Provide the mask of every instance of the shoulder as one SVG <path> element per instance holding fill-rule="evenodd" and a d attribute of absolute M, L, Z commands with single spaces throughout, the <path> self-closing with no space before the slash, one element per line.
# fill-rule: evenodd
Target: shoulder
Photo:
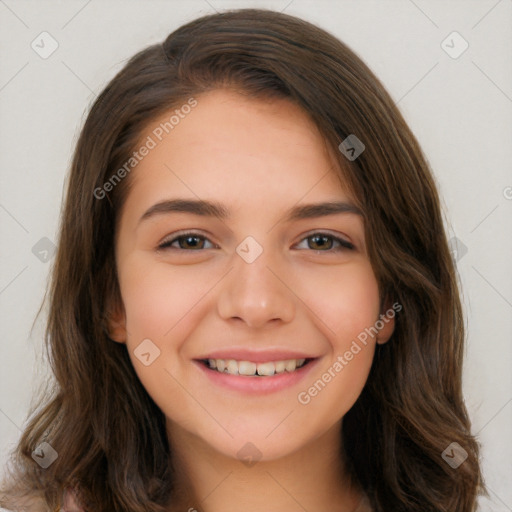
<path fill-rule="evenodd" d="M 354 511 L 355 512 L 373 512 L 373 509 L 367 496 L 363 494 L 363 497 Z"/>
<path fill-rule="evenodd" d="M 61 510 L 58 512 L 84 512 L 83 508 L 79 506 L 76 499 L 76 495 L 73 490 L 68 488 L 64 491 L 63 498 L 63 504 Z"/>

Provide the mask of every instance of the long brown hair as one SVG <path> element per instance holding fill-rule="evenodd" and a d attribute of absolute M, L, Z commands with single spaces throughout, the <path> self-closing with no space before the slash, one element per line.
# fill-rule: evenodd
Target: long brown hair
<path fill-rule="evenodd" d="M 365 215 L 365 231 L 370 259 L 379 284 L 382 302 L 390 299 L 402 305 L 391 341 L 377 346 L 372 369 L 362 394 L 343 420 L 342 433 L 345 459 L 352 476 L 359 482 L 377 512 L 468 512 L 476 510 L 476 497 L 483 488 L 478 456 L 478 445 L 470 431 L 470 425 L 461 390 L 464 326 L 455 269 L 449 250 L 435 183 L 418 143 L 383 85 L 354 52 L 332 35 L 301 19 L 272 11 L 244 9 L 201 17 L 179 28 L 164 41 L 139 52 L 117 74 L 93 104 L 79 137 L 71 167 L 49 297 L 49 315 L 45 345 L 55 382 L 41 393 L 42 403 L 34 410 L 12 457 L 12 479 L 0 489 L 7 497 L 26 495 L 38 497 L 51 511 L 58 507 L 64 488 L 74 487 L 86 511 L 164 512 L 178 492 L 163 415 L 139 381 L 124 345 L 110 340 L 107 325 L 108 309 L 120 301 L 114 257 L 114 239 L 119 212 L 131 182 L 129 175 L 101 198 L 97 192 L 131 156 L 147 126 L 160 115 L 209 90 L 228 86 L 256 98 L 283 97 L 295 102 L 310 115 L 336 154 L 344 174 L 340 178 L 354 193 Z M 59 456 L 44 470 L 30 456 L 41 442 L 48 442 Z M 337 148 L 352 133 L 366 145 L 358 158 L 350 162 Z M 452 468 L 441 455 L 454 441 L 467 452 L 467 459 L 457 468 Z"/>

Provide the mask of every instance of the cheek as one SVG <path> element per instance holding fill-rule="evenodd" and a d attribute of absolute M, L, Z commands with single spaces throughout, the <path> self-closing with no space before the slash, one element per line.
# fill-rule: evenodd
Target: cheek
<path fill-rule="evenodd" d="M 133 345 L 140 337 L 158 340 L 170 339 L 173 330 L 183 318 L 192 312 L 211 285 L 212 276 L 191 266 L 176 268 L 161 263 L 149 262 L 144 265 L 142 257 L 138 262 L 135 256 L 132 260 L 128 259 L 123 266 L 123 271 L 120 275 L 121 291 L 125 308 L 127 322 L 128 338 Z"/>
<path fill-rule="evenodd" d="M 334 350 L 342 350 L 365 329 L 375 324 L 379 314 L 379 291 L 377 282 L 370 264 L 365 261 L 358 261 L 351 264 L 344 265 L 336 268 L 332 266 L 313 273 L 302 272 L 296 275 L 295 282 L 300 284 L 297 294 L 314 314 L 314 321 L 322 330 Z"/>
<path fill-rule="evenodd" d="M 181 347 L 198 323 L 194 321 L 201 312 L 202 300 L 216 281 L 212 272 L 205 269 L 200 270 L 192 265 L 175 268 L 169 265 L 148 260 L 143 253 L 126 258 L 119 270 L 119 280 L 126 317 L 127 340 L 126 344 L 134 368 L 143 386 L 160 408 L 169 415 L 186 414 L 188 399 L 179 383 L 183 381 Z M 176 404 L 170 410 L 168 404 Z M 149 354 L 144 361 L 143 354 Z"/>
<path fill-rule="evenodd" d="M 371 335 L 375 333 L 372 329 L 379 317 L 379 294 L 378 285 L 369 263 L 350 266 L 341 269 L 338 275 L 333 271 L 326 277 L 316 276 L 316 287 L 308 285 L 310 291 L 308 304 L 318 315 L 320 320 L 317 325 L 323 325 L 323 332 L 328 344 L 328 355 L 312 379 L 307 382 L 297 397 L 298 401 L 305 410 L 316 416 L 319 427 L 342 417 L 352 406 L 359 396 L 366 382 L 372 364 L 375 347 L 375 340 Z"/>

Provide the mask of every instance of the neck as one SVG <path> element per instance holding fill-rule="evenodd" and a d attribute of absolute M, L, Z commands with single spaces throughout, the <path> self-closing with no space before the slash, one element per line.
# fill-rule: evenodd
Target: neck
<path fill-rule="evenodd" d="M 195 436 L 168 421 L 168 431 L 175 474 L 177 479 L 176 486 L 180 491 L 173 499 L 173 510 L 211 512 L 257 512 L 264 510 L 271 512 L 300 512 L 314 510 L 320 512 L 355 512 L 363 495 L 355 485 L 351 485 L 341 460 L 341 422 L 322 435 L 293 453 L 275 460 L 262 460 L 252 463 L 246 463 L 220 453 Z"/>

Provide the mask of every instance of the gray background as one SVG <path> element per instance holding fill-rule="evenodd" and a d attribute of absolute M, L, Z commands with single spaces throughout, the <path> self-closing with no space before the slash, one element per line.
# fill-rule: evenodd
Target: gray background
<path fill-rule="evenodd" d="M 468 341 L 464 383 L 465 396 L 475 432 L 481 442 L 484 471 L 491 495 L 481 501 L 482 511 L 512 511 L 512 384 L 511 379 L 512 285 L 510 261 L 512 238 L 512 59 L 511 0 L 428 1 L 424 0 L 241 1 L 203 0 L 179 1 L 108 1 L 92 0 L 44 1 L 0 0 L 0 154 L 1 184 L 0 207 L 1 252 L 0 288 L 2 341 L 0 345 L 0 430 L 2 467 L 25 422 L 34 392 L 48 372 L 41 355 L 44 314 L 31 328 L 44 293 L 52 257 L 52 246 L 56 236 L 65 175 L 79 130 L 89 105 L 110 79 L 135 52 L 162 39 L 180 25 L 198 16 L 233 7 L 266 7 L 303 17 L 325 28 L 347 43 L 376 73 L 392 95 L 421 144 L 439 184 L 449 234 L 458 250 L 457 257 L 468 328 Z M 40 53 L 50 51 L 53 38 L 59 44 L 55 52 L 43 59 L 30 45 L 34 44 Z M 470 47 L 459 55 L 466 40 Z M 39 36 L 44 30 L 52 36 Z"/>

